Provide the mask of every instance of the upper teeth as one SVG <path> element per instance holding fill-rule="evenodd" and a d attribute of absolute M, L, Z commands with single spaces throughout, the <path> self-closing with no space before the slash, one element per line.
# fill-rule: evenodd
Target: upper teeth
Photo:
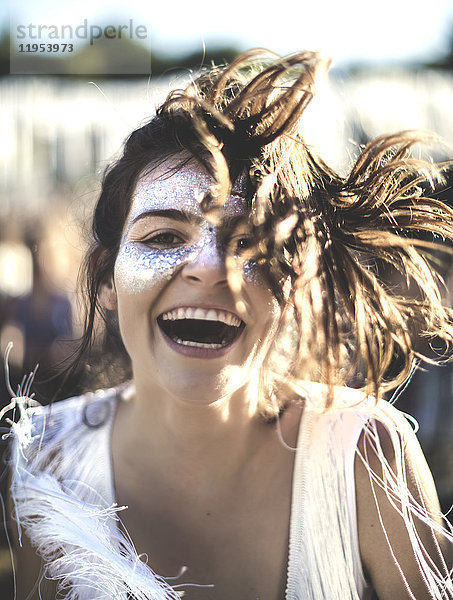
<path fill-rule="evenodd" d="M 242 321 L 235 315 L 229 312 L 210 308 L 208 309 L 197 307 L 180 307 L 166 312 L 162 314 L 162 320 L 169 320 L 192 319 L 202 320 L 219 321 L 231 326 L 239 327 Z"/>

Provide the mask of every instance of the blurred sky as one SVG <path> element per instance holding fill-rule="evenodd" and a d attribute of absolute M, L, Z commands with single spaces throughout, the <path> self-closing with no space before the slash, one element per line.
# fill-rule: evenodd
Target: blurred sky
<path fill-rule="evenodd" d="M 97 0 L 78 0 L 74 2 L 62 2 L 58 0 L 11 0 L 11 10 L 17 22 L 26 24 L 79 23 L 85 19 L 94 24 L 119 24 L 132 17 L 137 24 L 146 24 L 151 36 L 151 48 L 157 52 L 176 55 L 188 51 L 201 51 L 205 42 L 209 48 L 223 44 L 234 43 L 239 49 L 260 46 L 285 54 L 302 49 L 320 49 L 334 59 L 334 64 L 341 66 L 351 61 L 404 61 L 417 62 L 439 58 L 446 52 L 453 34 L 453 0 L 382 0 L 370 2 L 366 0 L 281 0 L 275 2 L 252 2 L 248 0 L 229 0 L 225 2 L 178 0 L 111 0 L 104 2 Z M 0 0 L 0 21 L 4 28 L 8 27 L 9 13 L 7 0 Z"/>

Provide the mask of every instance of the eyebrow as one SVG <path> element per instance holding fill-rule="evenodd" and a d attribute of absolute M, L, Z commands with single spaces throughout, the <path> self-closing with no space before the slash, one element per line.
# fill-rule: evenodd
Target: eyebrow
<path fill-rule="evenodd" d="M 200 225 L 205 221 L 204 217 L 184 210 L 176 209 L 151 209 L 142 213 L 133 219 L 131 226 L 144 219 L 150 217 L 161 217 L 194 225 Z M 225 216 L 222 220 L 221 227 L 222 229 L 233 228 L 242 223 L 247 221 L 248 217 L 247 213 L 242 215 Z"/>
<path fill-rule="evenodd" d="M 151 209 L 142 213 L 133 219 L 131 225 L 136 223 L 143 219 L 150 217 L 162 217 L 170 219 L 181 222 L 185 222 L 191 224 L 199 224 L 203 221 L 202 217 L 193 213 L 182 210 L 176 209 Z"/>

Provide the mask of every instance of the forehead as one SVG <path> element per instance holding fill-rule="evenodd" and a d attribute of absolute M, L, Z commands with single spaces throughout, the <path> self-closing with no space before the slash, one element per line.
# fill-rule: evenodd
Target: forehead
<path fill-rule="evenodd" d="M 139 179 L 133 195 L 128 221 L 132 221 L 145 211 L 172 209 L 181 210 L 203 216 L 203 212 L 200 206 L 200 202 L 203 196 L 214 184 L 213 179 L 202 168 L 195 165 L 186 165 L 173 172 L 170 167 L 165 165 L 155 169 Z M 245 215 L 248 211 L 246 200 L 239 195 L 234 194 L 227 199 L 224 208 L 225 216 Z"/>

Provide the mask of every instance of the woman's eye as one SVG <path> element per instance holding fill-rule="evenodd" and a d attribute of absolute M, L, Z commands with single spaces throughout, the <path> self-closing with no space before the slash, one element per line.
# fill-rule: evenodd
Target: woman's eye
<path fill-rule="evenodd" d="M 145 239 L 143 242 L 150 245 L 163 246 L 177 246 L 181 245 L 184 241 L 182 237 L 176 233 L 170 232 L 160 232 Z"/>
<path fill-rule="evenodd" d="M 253 246 L 253 241 L 251 237 L 245 236 L 243 236 L 236 239 L 235 246 L 236 250 L 240 252 L 249 248 Z"/>

